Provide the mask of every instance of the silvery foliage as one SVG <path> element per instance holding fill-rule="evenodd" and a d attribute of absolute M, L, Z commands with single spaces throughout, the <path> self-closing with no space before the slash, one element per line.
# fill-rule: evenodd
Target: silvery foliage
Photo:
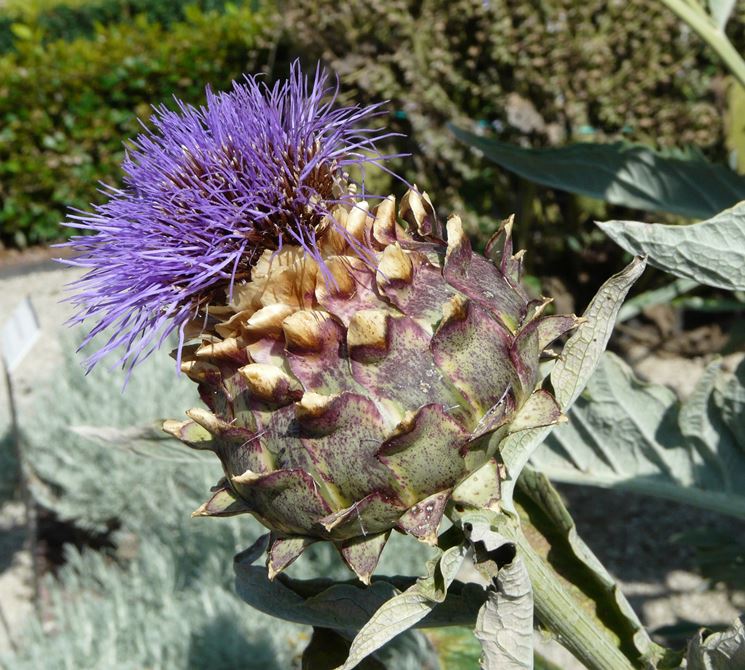
<path fill-rule="evenodd" d="M 145 458 L 111 441 L 111 428 L 106 436 L 109 445 L 83 438 L 70 428 L 76 425 L 128 427 L 144 424 L 157 416 L 183 410 L 192 400 L 190 386 L 177 383 L 173 362 L 167 358 L 147 361 L 147 373 L 132 380 L 130 391 L 122 396 L 120 374 L 107 374 L 103 367 L 86 378 L 73 359 L 74 337 L 64 340 L 69 360 L 57 371 L 50 387 L 35 389 L 36 407 L 55 407 L 55 411 L 27 413 L 19 416 L 26 458 L 32 465 L 32 493 L 39 503 L 65 520 L 92 531 L 106 531 L 107 523 L 118 519 L 121 525 L 112 538 L 119 549 L 111 553 L 69 550 L 58 577 L 50 576 L 43 582 L 50 601 L 43 618 L 33 618 L 21 636 L 19 653 L 0 658 L 0 666 L 18 668 L 168 668 L 205 667 L 217 659 L 220 667 L 285 668 L 304 643 L 303 630 L 261 615 L 245 618 L 245 605 L 234 595 L 230 566 L 222 559 L 259 534 L 252 523 L 201 524 L 192 522 L 183 504 L 198 506 L 202 488 L 215 476 L 213 464 L 167 448 Z M 130 446 L 142 453 L 156 445 L 144 442 Z"/>

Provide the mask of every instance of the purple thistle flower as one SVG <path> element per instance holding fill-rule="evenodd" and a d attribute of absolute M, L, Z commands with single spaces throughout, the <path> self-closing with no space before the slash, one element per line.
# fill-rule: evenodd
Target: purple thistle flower
<path fill-rule="evenodd" d="M 296 61 L 287 80 L 270 87 L 251 76 L 227 93 L 206 92 L 206 105 L 196 108 L 178 101 L 178 113 L 161 106 L 154 108 L 153 129 L 140 134 L 123 162 L 124 188 L 104 187 L 111 198 L 92 213 L 78 212 L 65 225 L 96 233 L 72 238 L 66 245 L 80 253 L 76 258 L 61 262 L 90 269 L 85 276 L 71 285 L 76 292 L 69 300 L 78 308 L 70 323 L 97 320 L 81 348 L 104 330 L 112 329 L 111 338 L 86 360 L 88 370 L 116 348 L 125 350 L 118 362 L 130 372 L 137 363 L 155 351 L 172 332 L 179 331 L 179 357 L 184 343 L 184 326 L 190 321 L 205 314 L 206 305 L 231 295 L 234 281 L 249 277 L 253 265 L 265 249 L 280 249 L 283 244 L 300 245 L 316 260 L 326 276 L 330 276 L 315 241 L 333 221 L 331 211 L 336 204 L 352 201 L 346 169 L 358 165 L 363 176 L 366 164 L 379 165 L 392 155 L 382 155 L 374 144 L 393 134 L 358 127 L 359 123 L 384 113 L 379 106 L 333 108 L 339 86 L 327 87 L 327 75 L 318 68 L 311 84 Z M 364 258 L 368 251 L 339 227 L 357 254 Z"/>

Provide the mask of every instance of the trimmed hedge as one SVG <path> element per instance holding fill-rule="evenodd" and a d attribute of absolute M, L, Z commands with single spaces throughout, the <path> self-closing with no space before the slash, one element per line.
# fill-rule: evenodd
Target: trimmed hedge
<path fill-rule="evenodd" d="M 103 25 L 131 20 L 142 14 L 150 21 L 167 25 L 184 19 L 187 7 L 195 6 L 204 11 L 223 11 L 230 0 L 191 0 L 187 3 L 180 0 L 91 0 L 81 5 L 58 4 L 42 10 L 32 16 L 27 16 L 23 9 L 10 10 L 9 15 L 0 18 L 0 51 L 6 51 L 14 47 L 14 38 L 12 26 L 16 23 L 29 24 L 35 29 L 42 31 L 45 42 L 61 39 L 68 40 L 93 35 L 97 24 Z M 238 5 L 242 4 L 241 0 L 232 3 Z"/>
<path fill-rule="evenodd" d="M 0 57 L 0 242 L 20 246 L 58 239 L 66 233 L 59 225 L 70 207 L 85 208 L 102 197 L 97 192 L 99 181 L 118 185 L 121 175 L 119 164 L 123 155 L 122 140 L 140 132 L 138 118 L 148 118 L 151 104 L 172 100 L 172 95 L 189 102 L 203 101 L 206 82 L 217 89 L 226 88 L 244 73 L 259 70 L 266 59 L 274 18 L 268 13 L 233 7 L 223 14 L 191 7 L 185 11 L 185 20 L 167 28 L 139 16 L 134 22 L 97 28 L 92 39 L 43 43 L 37 40 L 19 40 L 17 51 Z"/>

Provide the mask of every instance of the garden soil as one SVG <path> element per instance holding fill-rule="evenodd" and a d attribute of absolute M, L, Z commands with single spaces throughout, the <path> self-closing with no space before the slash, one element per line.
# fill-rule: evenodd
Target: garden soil
<path fill-rule="evenodd" d="M 688 529 L 707 527 L 742 536 L 745 525 L 716 515 L 673 503 L 635 495 L 589 488 L 562 486 L 560 490 L 566 498 L 580 533 L 616 578 L 647 627 L 653 629 L 688 621 L 711 625 L 728 625 L 745 607 L 745 594 L 712 587 L 696 573 L 693 553 L 675 539 L 675 535 Z M 64 285 L 80 276 L 79 270 L 62 267 L 50 260 L 54 253 L 46 249 L 23 254 L 0 253 L 0 313 L 4 320 L 24 297 L 30 296 L 40 322 L 42 337 L 13 374 L 16 401 L 20 417 L 33 416 L 37 394 L 62 362 L 60 335 L 71 312 L 71 305 L 60 302 L 64 296 Z M 21 644 L 24 623 L 32 612 L 31 561 L 25 538 L 25 518 L 23 506 L 14 501 L 0 508 L 0 653 Z M 646 352 L 637 352 L 632 361 L 639 376 L 666 383 L 680 395 L 686 395 L 703 369 L 706 359 L 658 358 Z M 564 670 L 582 667 L 555 643 L 535 634 L 538 647 Z M 4 428 L 8 419 L 7 396 L 4 386 L 0 391 L 0 427 Z"/>

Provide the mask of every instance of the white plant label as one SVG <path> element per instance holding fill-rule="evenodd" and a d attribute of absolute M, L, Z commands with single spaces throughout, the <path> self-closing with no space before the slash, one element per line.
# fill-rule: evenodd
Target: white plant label
<path fill-rule="evenodd" d="M 3 326 L 0 335 L 3 362 L 8 372 L 12 373 L 30 351 L 40 336 L 40 329 L 37 317 L 30 298 L 28 296 L 16 306 Z"/>

